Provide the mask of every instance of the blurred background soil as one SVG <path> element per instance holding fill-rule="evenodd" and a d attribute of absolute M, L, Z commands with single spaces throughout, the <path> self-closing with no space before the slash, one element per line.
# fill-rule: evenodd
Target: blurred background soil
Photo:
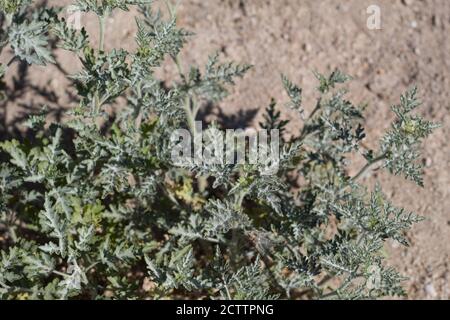
<path fill-rule="evenodd" d="M 410 182 L 376 171 L 363 180 L 370 186 L 377 179 L 382 185 L 389 198 L 397 205 L 424 216 L 427 220 L 416 225 L 409 234 L 410 247 L 406 248 L 388 242 L 386 252 L 389 262 L 410 279 L 404 283 L 410 298 L 429 299 L 450 299 L 450 60 L 450 0 L 181 0 L 179 7 L 179 25 L 195 33 L 183 52 L 183 63 L 204 65 L 209 54 L 219 50 L 223 58 L 253 64 L 253 68 L 244 79 L 239 81 L 232 94 L 219 106 L 202 111 L 206 115 L 220 120 L 226 119 L 238 126 L 255 126 L 272 97 L 283 103 L 288 99 L 283 92 L 280 77 L 282 72 L 303 88 L 304 106 L 307 111 L 313 107 L 317 96 L 313 70 L 328 74 L 336 67 L 355 78 L 349 85 L 351 101 L 369 103 L 366 112 L 367 145 L 373 148 L 393 117 L 388 107 L 399 102 L 399 95 L 413 85 L 418 85 L 423 104 L 420 112 L 427 118 L 443 124 L 424 145 L 425 187 L 421 188 Z M 7 83 L 12 89 L 0 110 L 0 134 L 2 139 L 19 131 L 22 119 L 28 114 L 35 112 L 45 103 L 51 107 L 56 118 L 62 115 L 61 110 L 69 108 L 75 103 L 71 93 L 66 91 L 68 83 L 65 73 L 75 73 L 80 67 L 80 62 L 69 54 L 57 49 L 55 58 L 63 69 L 53 66 L 45 68 L 15 64 L 8 72 Z M 119 48 L 133 49 L 135 28 L 133 13 L 117 11 L 107 20 L 106 49 Z M 381 7 L 381 30 L 369 30 L 366 23 L 369 16 L 366 11 L 371 4 Z M 97 42 L 97 20 L 90 15 L 83 15 L 81 21 L 91 33 L 91 41 Z M 160 71 L 162 76 L 172 77 L 175 69 L 168 65 Z M 71 0 L 51 0 L 50 4 L 62 5 L 71 4 Z M 301 121 L 295 121 L 290 130 L 294 133 L 301 128 Z M 5 51 L 0 60 L 4 63 L 10 59 Z M 295 114 L 285 111 L 285 118 L 293 118 Z"/>

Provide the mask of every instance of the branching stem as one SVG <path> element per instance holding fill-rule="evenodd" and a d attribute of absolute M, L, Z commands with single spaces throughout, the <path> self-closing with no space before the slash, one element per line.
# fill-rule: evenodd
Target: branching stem
<path fill-rule="evenodd" d="M 350 179 L 351 182 L 353 182 L 357 180 L 363 175 L 374 165 L 379 162 L 384 160 L 386 158 L 386 154 L 383 154 L 373 159 L 366 164 L 355 176 Z"/>

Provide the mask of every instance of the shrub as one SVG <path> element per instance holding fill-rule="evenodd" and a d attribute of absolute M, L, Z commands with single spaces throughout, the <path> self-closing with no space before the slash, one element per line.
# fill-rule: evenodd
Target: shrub
<path fill-rule="evenodd" d="M 60 16 L 61 8 L 44 6 L 37 9 L 28 0 L 2 0 L 0 4 L 4 19 L 0 42 L 2 48 L 10 45 L 15 57 L 1 69 L 3 75 L 11 64 L 19 60 L 43 66 L 54 62 L 50 42 L 78 56 L 83 69 L 71 77 L 78 103 L 61 123 L 46 123 L 46 110 L 30 116 L 26 123 L 33 131 L 36 138 L 0 142 L 3 153 L 0 169 L 0 298 L 8 299 L 86 298 L 90 299 L 197 298 L 251 299 L 290 298 L 370 298 L 404 294 L 400 283 L 403 279 L 395 270 L 384 263 L 383 246 L 388 238 L 407 245 L 404 234 L 420 217 L 393 206 L 383 195 L 380 184 L 371 192 L 358 182 L 361 176 L 376 165 L 422 185 L 419 146 L 436 125 L 412 113 L 419 105 L 416 88 L 402 95 L 399 105 L 392 107 L 396 119 L 381 140 L 379 150 L 368 150 L 361 142 L 365 139 L 363 109 L 347 100 L 342 85 L 351 78 L 336 70 L 329 77 L 317 73 L 319 98 L 313 111 L 305 117 L 302 107 L 302 90 L 283 75 L 282 82 L 290 99 L 288 105 L 304 122 L 303 129 L 289 138 L 284 132 L 288 121 L 282 119 L 275 101 L 270 102 L 260 128 L 282 132 L 277 171 L 272 175 L 263 174 L 266 164 L 186 162 L 181 168 L 171 162 L 173 147 L 172 133 L 181 127 L 196 133 L 195 119 L 201 106 L 222 101 L 236 78 L 243 76 L 250 66 L 233 63 L 222 63 L 217 55 L 212 55 L 205 68 L 183 65 L 179 54 L 191 33 L 177 26 L 174 7 L 167 2 L 169 18 L 154 12 L 148 0 L 75 0 L 77 10 L 94 12 L 99 18 L 100 39 L 99 48 L 92 47 L 87 31 L 72 29 Z M 123 49 L 104 50 L 104 20 L 114 10 L 127 10 L 130 5 L 138 6 L 136 50 L 131 53 Z M 178 67 L 179 77 L 172 81 L 158 79 L 155 73 L 167 57 Z M 349 157 L 362 154 L 366 164 L 355 176 L 348 176 Z M 120 97 L 125 102 L 112 121 L 104 106 L 118 104 Z"/>

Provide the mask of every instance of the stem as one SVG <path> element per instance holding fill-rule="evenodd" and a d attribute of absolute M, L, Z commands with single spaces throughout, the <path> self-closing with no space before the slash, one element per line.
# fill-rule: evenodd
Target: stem
<path fill-rule="evenodd" d="M 278 282 L 273 270 L 270 267 L 272 263 L 271 264 L 272 257 L 268 254 L 266 254 L 263 250 L 259 249 L 257 244 L 255 243 L 257 242 L 252 241 L 253 246 L 260 256 L 265 267 L 268 272 L 269 275 L 273 285 L 277 288 L 275 289 L 282 294 L 286 294 L 289 299 L 290 295 L 290 291 L 282 287 Z"/>
<path fill-rule="evenodd" d="M 110 94 L 106 94 L 100 99 L 99 97 L 98 105 L 98 109 L 100 109 L 101 105 L 102 107 L 110 97 Z"/>
<path fill-rule="evenodd" d="M 246 196 L 247 196 L 248 190 L 243 190 L 238 196 L 236 200 L 235 207 L 237 211 L 240 211 L 242 208 L 242 204 Z"/>
<path fill-rule="evenodd" d="M 305 138 L 306 134 L 307 126 L 310 121 L 314 116 L 320 109 L 321 101 L 321 99 L 319 99 L 316 104 L 315 108 L 314 109 L 305 121 L 304 124 L 302 131 L 300 135 L 299 140 L 303 140 Z"/>
<path fill-rule="evenodd" d="M 105 16 L 103 15 L 101 15 L 97 18 L 99 18 L 99 30 L 100 34 L 99 45 L 99 51 L 104 51 L 105 33 Z"/>
<path fill-rule="evenodd" d="M 231 244 L 229 245 L 231 257 L 230 258 L 233 265 L 233 266 L 237 266 L 237 258 L 239 251 L 238 244 L 239 238 L 239 234 L 238 229 L 233 228 L 231 232 L 232 232 L 231 237 Z"/>
<path fill-rule="evenodd" d="M 6 24 L 6 28 L 10 27 L 12 23 L 13 19 L 13 14 L 7 14 L 5 18 Z"/>
<path fill-rule="evenodd" d="M 93 98 L 93 111 L 95 116 L 97 116 L 100 109 L 99 98 L 99 92 L 97 89 Z"/>
<path fill-rule="evenodd" d="M 17 57 L 15 56 L 11 58 L 9 62 L 8 62 L 6 66 L 8 67 L 15 61 Z"/>
<path fill-rule="evenodd" d="M 239 234 L 238 229 L 233 228 L 235 229 L 232 229 L 232 237 L 230 247 L 231 256 L 233 263 L 237 264 L 236 257 L 238 255 L 239 249 L 238 243 L 239 239 Z M 242 204 L 246 195 L 247 195 L 248 190 L 244 190 L 236 196 L 235 205 L 235 210 L 240 214 L 244 214 L 242 211 Z"/>
<path fill-rule="evenodd" d="M 179 54 L 177 57 L 173 58 L 173 62 L 174 61 L 177 68 L 177 70 L 179 74 L 182 81 L 186 84 L 186 78 L 184 74 L 184 70 L 183 69 L 181 59 Z"/>
<path fill-rule="evenodd" d="M 93 263 L 86 268 L 86 271 L 88 271 L 93 268 L 98 264 L 99 264 L 99 262 L 95 262 Z"/>
<path fill-rule="evenodd" d="M 209 242 L 217 244 L 221 244 L 224 242 L 220 240 L 215 238 L 209 237 L 205 237 L 199 234 L 194 233 L 190 232 L 180 232 L 170 231 L 169 229 L 169 233 L 175 235 L 184 236 L 197 240 L 197 239 L 207 241 L 205 242 Z"/>
<path fill-rule="evenodd" d="M 3 282 L 1 280 L 0 282 L 0 286 L 5 289 L 10 289 L 10 286 L 9 286 Z"/>
<path fill-rule="evenodd" d="M 338 288 L 328 293 L 321 296 L 320 298 L 323 299 L 328 299 L 335 296 L 339 297 L 339 295 L 343 289 L 344 289 L 349 285 L 351 284 L 351 281 L 348 277 Z"/>
<path fill-rule="evenodd" d="M 227 297 L 230 300 L 232 300 L 232 298 L 227 285 L 223 275 L 222 274 L 222 279 L 223 285 L 225 289 Z"/>
<path fill-rule="evenodd" d="M 178 5 L 178 0 L 175 6 L 169 1 L 171 0 L 164 0 L 164 2 L 171 16 L 171 18 L 175 18 L 176 16 L 177 7 Z"/>
<path fill-rule="evenodd" d="M 371 166 L 385 159 L 386 158 L 386 154 L 383 154 L 373 159 L 369 162 L 353 177 L 349 180 L 352 182 L 356 181 L 359 178 L 370 169 Z"/>
<path fill-rule="evenodd" d="M 60 276 L 65 277 L 71 276 L 62 272 L 56 271 L 58 270 L 53 270 L 52 273 L 53 273 Z"/>
<path fill-rule="evenodd" d="M 187 95 L 185 99 L 184 108 L 186 115 L 189 128 L 195 139 L 196 135 L 195 120 L 195 115 L 193 110 L 191 107 L 191 99 L 189 95 Z"/>

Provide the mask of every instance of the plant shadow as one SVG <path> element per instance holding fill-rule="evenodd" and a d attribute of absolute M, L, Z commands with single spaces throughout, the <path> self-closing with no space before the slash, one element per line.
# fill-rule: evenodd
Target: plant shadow
<path fill-rule="evenodd" d="M 210 124 L 214 122 L 222 129 L 245 129 L 252 126 L 253 122 L 259 111 L 259 108 L 252 108 L 250 109 L 246 108 L 237 110 L 234 114 L 225 113 L 222 108 L 215 104 L 209 102 L 200 109 L 197 115 L 196 121 L 201 121 L 205 124 Z"/>

